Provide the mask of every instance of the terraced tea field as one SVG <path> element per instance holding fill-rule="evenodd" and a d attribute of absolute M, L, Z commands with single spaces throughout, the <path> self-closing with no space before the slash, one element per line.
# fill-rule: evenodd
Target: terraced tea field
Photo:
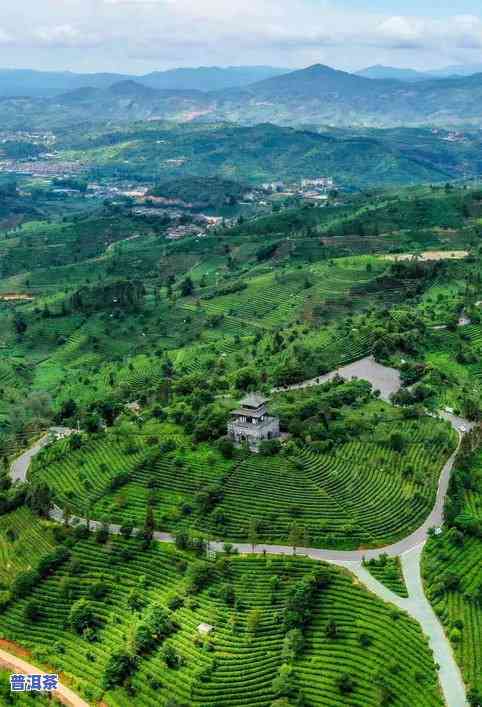
<path fill-rule="evenodd" d="M 359 258 L 342 258 L 298 270 L 258 275 L 246 279 L 246 289 L 230 294 L 200 300 L 201 307 L 209 314 L 222 314 L 247 323 L 258 323 L 268 327 L 283 325 L 297 318 L 304 303 L 313 298 L 318 301 L 343 299 L 350 295 L 350 299 L 354 301 L 358 298 L 349 294 L 352 286 L 368 282 L 385 268 L 382 262 L 370 257 Z M 189 306 L 194 309 L 195 303 L 191 302 Z"/>
<path fill-rule="evenodd" d="M 482 516 L 482 454 L 480 450 L 474 453 L 470 466 L 470 477 L 472 481 L 472 488 L 464 491 L 462 499 L 462 509 L 456 520 L 457 527 L 466 529 L 463 535 L 454 527 L 445 531 L 441 536 L 430 539 L 424 550 L 422 569 L 427 594 L 445 627 L 446 633 L 450 639 L 457 659 L 461 667 L 466 684 L 475 690 L 482 691 L 482 676 L 480 670 L 482 658 L 482 644 L 480 638 L 482 634 L 482 540 L 477 532 Z M 461 474 L 457 468 L 454 474 Z"/>
<path fill-rule="evenodd" d="M 273 682 L 286 658 L 281 655 L 284 633 L 282 617 L 290 590 L 319 563 L 293 558 L 233 558 L 224 565 L 211 565 L 212 576 L 207 587 L 193 596 L 185 593 L 192 560 L 171 548 L 158 546 L 141 553 L 135 541 L 111 540 L 105 547 L 90 540 L 78 541 L 71 550 L 77 566 L 75 582 L 68 585 L 66 565 L 34 588 L 29 598 L 18 600 L 0 616 L 0 632 L 31 649 L 33 657 L 72 677 L 73 687 L 90 700 L 102 698 L 104 704 L 121 707 L 127 704 L 151 707 L 169 701 L 202 707 L 256 705 L 266 707 L 278 697 Z M 331 568 L 332 584 L 318 592 L 313 604 L 313 618 L 306 632 L 306 647 L 292 663 L 293 678 L 311 704 L 344 707 L 347 703 L 338 685 L 343 675 L 349 674 L 354 682 L 349 703 L 367 707 L 379 707 L 381 694 L 393 694 L 399 707 L 441 707 L 434 665 L 427 644 L 415 622 L 374 598 L 342 571 Z M 128 645 L 134 629 L 152 603 L 176 606 L 171 614 L 179 629 L 166 641 L 180 660 L 179 668 L 166 667 L 160 640 L 151 652 L 141 655 L 129 693 L 120 687 L 102 694 L 101 681 L 110 653 Z M 70 607 L 80 597 L 89 598 L 98 622 L 95 641 L 87 641 L 67 626 Z M 142 587 L 142 605 L 137 613 L 128 608 L 128 595 Z M 239 604 L 234 609 L 222 599 L 222 586 L 228 581 Z M 25 604 L 33 599 L 39 607 L 38 619 L 27 622 L 24 617 Z M 198 639 L 197 627 L 205 621 L 215 628 L 207 642 Z M 100 581 L 106 592 L 104 599 L 92 599 L 88 588 Z M 336 625 L 336 637 L 329 637 L 326 626 L 331 622 Z M 256 628 L 249 617 L 256 611 Z"/>
<path fill-rule="evenodd" d="M 0 582 L 4 587 L 9 586 L 16 574 L 30 567 L 44 554 L 53 548 L 54 542 L 51 529 L 48 522 L 41 520 L 26 508 L 22 507 L 15 511 L 0 517 Z"/>
<path fill-rule="evenodd" d="M 371 575 L 393 592 L 402 597 L 407 597 L 408 593 L 406 587 L 399 557 L 389 557 L 383 554 L 380 558 L 367 561 L 364 565 Z"/>
<path fill-rule="evenodd" d="M 43 452 L 34 462 L 32 478 L 42 479 L 54 490 L 58 505 L 70 505 L 77 514 L 84 514 L 87 507 L 94 517 L 108 517 L 113 523 L 128 519 L 142 523 L 148 498 L 152 499 L 159 530 L 170 530 L 190 525 L 231 540 L 246 540 L 251 519 L 258 523 L 260 540 L 285 543 L 294 521 L 306 528 L 312 545 L 350 549 L 387 544 L 407 535 L 418 527 L 431 510 L 441 469 L 451 450 L 447 445 L 454 443 L 446 425 L 431 418 L 416 423 L 405 422 L 405 433 L 411 441 L 402 453 L 392 451 L 385 442 L 353 441 L 342 445 L 333 453 L 318 454 L 306 449 L 293 460 L 282 456 L 270 458 L 250 454 L 244 461 L 227 462 L 207 446 L 174 458 L 164 455 L 153 461 L 143 462 L 147 433 L 134 435 L 130 450 L 126 440 L 117 443 L 115 435 L 102 436 L 78 450 L 67 450 L 68 442 Z M 223 485 L 223 495 L 216 509 L 216 522 L 192 514 L 196 493 L 208 484 L 218 482 L 225 474 Z M 112 477 L 129 471 L 129 481 L 116 491 L 111 490 Z M 406 468 L 416 470 L 407 475 Z"/>
<path fill-rule="evenodd" d="M 433 505 L 440 471 L 451 450 L 439 445 L 433 433 L 445 427 L 428 418 L 418 429 L 406 427 L 412 441 L 403 454 L 391 451 L 386 445 L 369 442 L 355 441 L 343 445 L 333 454 L 316 454 L 306 449 L 294 462 L 286 458 L 272 459 L 252 456 L 238 466 L 230 477 L 225 489 L 225 494 L 219 508 L 225 520 L 222 530 L 224 535 L 235 540 L 245 539 L 251 518 L 258 522 L 260 539 L 274 543 L 285 541 L 294 522 L 306 528 L 311 545 L 350 549 L 387 544 L 407 535 L 421 525 Z M 409 467 L 417 470 L 416 479 L 403 473 Z"/>
<path fill-rule="evenodd" d="M 221 456 L 206 445 L 199 445 L 194 452 L 188 451 L 178 453 L 175 458 L 165 455 L 144 464 L 145 453 L 149 449 L 145 439 L 159 431 L 153 428 L 143 434 L 135 433 L 118 441 L 115 434 L 93 440 L 79 450 L 69 450 L 67 440 L 58 444 L 51 450 L 47 449 L 35 459 L 31 473 L 33 479 L 42 479 L 54 490 L 57 503 L 62 507 L 68 505 L 77 515 L 85 515 L 87 507 L 93 518 L 108 518 L 112 522 L 134 521 L 137 525 L 143 524 L 148 498 L 153 503 L 154 513 L 159 527 L 170 530 L 193 523 L 192 512 L 195 494 L 208 484 L 218 481 L 222 475 L 230 470 L 232 462 L 223 460 Z M 175 426 L 163 425 L 162 430 L 165 439 L 175 440 L 182 450 L 187 440 Z M 116 490 L 111 488 L 112 479 L 117 475 L 128 472 L 129 481 Z M 184 517 L 181 509 L 184 504 L 191 509 Z"/>

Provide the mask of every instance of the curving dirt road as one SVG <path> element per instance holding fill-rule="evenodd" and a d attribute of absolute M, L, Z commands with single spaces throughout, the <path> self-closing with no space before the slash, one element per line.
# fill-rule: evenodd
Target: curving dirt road
<path fill-rule="evenodd" d="M 14 672 L 27 675 L 32 674 L 37 674 L 46 672 L 18 657 L 0 648 L 0 665 L 5 668 Z M 89 703 L 86 702 L 77 695 L 70 689 L 59 682 L 58 688 L 50 694 L 62 703 L 70 707 L 89 707 Z"/>

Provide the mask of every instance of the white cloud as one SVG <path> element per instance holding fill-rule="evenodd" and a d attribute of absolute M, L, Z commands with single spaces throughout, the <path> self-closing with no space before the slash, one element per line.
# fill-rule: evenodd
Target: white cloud
<path fill-rule="evenodd" d="M 9 48 L 28 48 L 30 57 L 39 49 L 59 49 L 49 55 L 49 62 L 62 64 L 63 57 L 82 56 L 83 61 L 97 62 L 95 67 L 126 71 L 138 68 L 159 68 L 177 65 L 272 63 L 284 66 L 300 66 L 317 61 L 355 67 L 366 63 L 391 62 L 403 65 L 439 65 L 447 60 L 468 58 L 473 61 L 477 50 L 482 46 L 482 20 L 478 15 L 456 13 L 450 18 L 424 17 L 370 11 L 368 0 L 364 8 L 354 11 L 340 10 L 337 0 L 41 0 L 18 0 L 8 4 L 8 11 L 0 10 L 0 46 L 10 40 Z M 91 53 L 81 53 L 87 47 L 93 48 Z M 25 26 L 24 17 L 29 17 L 29 25 Z"/>
<path fill-rule="evenodd" d="M 12 42 L 12 38 L 4 29 L 0 28 L 0 44 L 8 44 Z"/>
<path fill-rule="evenodd" d="M 81 30 L 68 24 L 56 25 L 44 26 L 34 29 L 30 36 L 26 38 L 26 42 L 45 46 L 56 47 L 90 47 L 99 45 L 102 41 L 101 37 L 93 32 Z"/>
<path fill-rule="evenodd" d="M 408 47 L 420 44 L 427 35 L 426 30 L 428 29 L 424 21 L 419 19 L 400 16 L 393 16 L 384 21 L 376 28 L 375 37 L 385 40 L 398 46 L 404 46 Z"/>

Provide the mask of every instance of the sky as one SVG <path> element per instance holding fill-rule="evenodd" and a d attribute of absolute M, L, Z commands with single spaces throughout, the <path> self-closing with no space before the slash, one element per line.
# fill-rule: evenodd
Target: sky
<path fill-rule="evenodd" d="M 377 64 L 424 69 L 442 68 L 448 65 L 482 63 L 482 9 L 480 0 L 360 0 L 14 0 L 0 0 L 0 67 L 89 72 L 102 71 L 137 74 L 181 66 L 219 66 L 265 64 L 288 68 L 298 68 L 322 62 L 347 71 Z"/>

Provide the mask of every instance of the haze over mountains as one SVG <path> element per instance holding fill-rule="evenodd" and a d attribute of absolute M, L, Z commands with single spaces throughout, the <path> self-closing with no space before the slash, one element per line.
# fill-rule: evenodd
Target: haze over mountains
<path fill-rule="evenodd" d="M 56 95 L 3 98 L 0 125 L 4 127 L 20 126 L 38 127 L 47 119 L 52 127 L 77 121 L 133 120 L 226 121 L 249 125 L 264 122 L 293 126 L 322 124 L 337 126 L 391 127 L 405 125 L 468 126 L 480 127 L 482 123 L 482 73 L 465 76 L 435 78 L 383 67 L 376 67 L 354 74 L 317 64 L 304 69 L 287 72 L 269 67 L 248 67 L 184 69 L 154 73 L 137 78 L 105 74 L 86 75 L 58 74 L 47 76 L 52 91 L 64 81 L 71 82 L 70 90 Z M 32 71 L 24 80 L 38 81 L 39 75 Z M 250 81 L 255 76 L 262 80 Z"/>
<path fill-rule="evenodd" d="M 380 64 L 371 66 L 356 72 L 356 75 L 373 79 L 392 79 L 409 82 L 437 79 L 464 77 L 470 76 L 478 73 L 482 73 L 482 63 L 473 65 L 454 65 L 442 69 L 430 71 L 421 71 L 408 68 L 403 68 L 380 65 Z"/>
<path fill-rule="evenodd" d="M 161 90 L 166 89 L 182 90 L 197 89 L 203 91 L 213 91 L 242 86 L 274 76 L 286 73 L 287 69 L 264 66 L 235 66 L 226 68 L 214 67 L 180 68 L 163 71 L 156 71 L 140 76 L 110 73 L 79 74 L 67 71 L 63 72 L 50 72 L 15 69 L 0 69 L 0 96 L 11 97 L 16 96 L 47 97 L 82 88 L 88 87 L 105 89 L 118 82 L 132 80 L 148 87 Z"/>

